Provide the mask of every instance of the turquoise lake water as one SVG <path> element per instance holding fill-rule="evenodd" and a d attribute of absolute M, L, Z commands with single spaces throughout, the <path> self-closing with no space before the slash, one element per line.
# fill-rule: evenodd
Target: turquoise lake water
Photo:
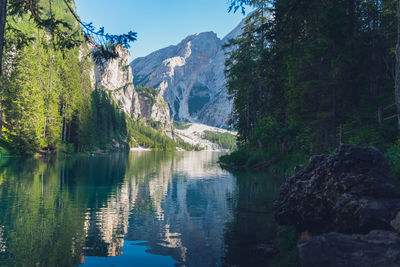
<path fill-rule="evenodd" d="M 233 174 L 221 169 L 217 163 L 219 152 L 133 152 L 129 154 L 112 154 L 100 157 L 81 156 L 43 160 L 11 158 L 0 159 L 0 266 L 234 266 L 280 266 L 279 257 L 264 253 L 262 248 L 276 245 L 279 232 L 272 215 L 272 205 L 279 191 L 279 179 L 251 172 Z"/>

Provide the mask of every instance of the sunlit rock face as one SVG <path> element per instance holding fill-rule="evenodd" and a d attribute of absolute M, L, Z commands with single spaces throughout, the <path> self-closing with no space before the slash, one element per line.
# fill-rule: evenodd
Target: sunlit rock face
<path fill-rule="evenodd" d="M 134 88 L 132 81 L 133 77 L 131 69 L 128 64 L 130 53 L 121 46 L 117 47 L 118 58 L 106 60 L 104 59 L 95 59 L 95 75 L 96 85 L 100 88 L 108 90 L 112 92 L 112 95 L 122 110 L 133 117 L 137 117 L 140 113 L 140 106 L 137 104 L 133 105 L 134 101 L 137 100 L 138 96 Z M 94 55 L 97 50 L 98 49 L 92 45 L 91 50 Z"/>
<path fill-rule="evenodd" d="M 149 86 L 157 88 L 164 97 L 170 108 L 172 117 L 177 120 L 188 120 L 194 122 L 198 122 L 219 127 L 227 127 L 227 122 L 231 111 L 232 103 L 228 100 L 224 72 L 225 52 L 223 46 L 228 40 L 237 37 L 241 32 L 244 22 L 240 22 L 242 23 L 223 39 L 219 39 L 215 33 L 211 32 L 206 32 L 189 36 L 177 45 L 168 47 L 157 51 L 145 57 L 135 59 L 131 64 L 134 76 L 134 84 Z"/>
<path fill-rule="evenodd" d="M 150 119 L 153 121 L 161 122 L 163 127 L 162 128 L 169 136 L 168 132 L 172 129 L 172 120 L 170 116 L 170 111 L 168 105 L 164 100 L 160 93 L 150 98 L 147 94 L 139 90 L 136 90 L 138 96 L 134 99 L 133 106 L 135 107 L 139 107 L 139 113 L 143 118 Z M 137 116 L 134 117 L 137 118 Z"/>
<path fill-rule="evenodd" d="M 133 77 L 132 70 L 129 64 L 130 54 L 128 50 L 121 46 L 118 46 L 116 51 L 119 56 L 114 59 L 105 60 L 103 59 L 95 60 L 95 85 L 100 88 L 110 91 L 114 99 L 123 111 L 132 118 L 137 119 L 141 117 L 155 121 L 159 121 L 163 123 L 165 129 L 170 128 L 172 124 L 169 108 L 165 102 L 161 95 L 156 95 L 151 99 L 144 93 L 135 89 L 133 82 Z M 92 46 L 91 50 L 93 54 L 96 52 L 97 48 Z"/>

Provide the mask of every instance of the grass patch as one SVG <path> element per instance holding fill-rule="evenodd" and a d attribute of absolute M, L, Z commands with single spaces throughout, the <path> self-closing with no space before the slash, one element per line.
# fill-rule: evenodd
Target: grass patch
<path fill-rule="evenodd" d="M 180 121 L 174 121 L 173 124 L 176 129 L 180 130 L 184 130 L 189 128 L 192 124 L 188 122 Z"/>
<path fill-rule="evenodd" d="M 205 130 L 202 137 L 203 138 L 213 143 L 218 144 L 221 148 L 226 149 L 233 150 L 237 149 L 237 143 L 236 136 L 229 133 L 224 133 L 211 131 Z"/>
<path fill-rule="evenodd" d="M 148 126 L 143 123 L 139 121 L 127 120 L 127 128 L 128 134 L 127 141 L 130 147 L 135 147 L 140 146 L 151 149 L 155 150 L 168 151 L 175 151 L 177 147 L 179 147 L 185 150 L 192 150 L 194 149 L 191 145 L 186 143 L 182 140 L 178 140 L 176 141 L 161 132 L 154 129 L 150 126 Z"/>

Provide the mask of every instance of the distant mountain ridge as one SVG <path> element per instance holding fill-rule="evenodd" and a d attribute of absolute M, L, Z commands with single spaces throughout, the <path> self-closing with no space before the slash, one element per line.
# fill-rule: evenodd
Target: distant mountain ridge
<path fill-rule="evenodd" d="M 138 58 L 132 61 L 131 65 L 134 77 L 133 82 L 136 86 L 142 85 L 156 88 L 164 98 L 168 104 L 170 109 L 171 117 L 176 120 L 184 120 L 202 123 L 213 126 L 220 127 L 227 127 L 229 118 L 232 108 L 232 103 L 228 99 L 224 73 L 225 52 L 222 46 L 230 39 L 235 38 L 241 34 L 245 19 L 234 30 L 221 40 L 217 36 L 214 32 L 205 32 L 193 35 L 187 37 L 177 45 L 164 48 L 154 52 L 145 57 Z"/>

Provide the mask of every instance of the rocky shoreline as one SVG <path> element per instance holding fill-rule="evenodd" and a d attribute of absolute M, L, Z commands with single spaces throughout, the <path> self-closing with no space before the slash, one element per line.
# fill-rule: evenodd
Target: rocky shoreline
<path fill-rule="evenodd" d="M 305 267 L 318 266 L 400 266 L 400 189 L 396 184 L 392 176 L 388 162 L 381 152 L 374 148 L 367 148 L 351 145 L 342 145 L 331 155 L 323 155 L 313 156 L 305 168 L 286 180 L 281 187 L 280 195 L 275 204 L 275 217 L 277 222 L 282 225 L 294 225 L 299 232 L 309 233 L 297 243 L 301 265 Z"/>

